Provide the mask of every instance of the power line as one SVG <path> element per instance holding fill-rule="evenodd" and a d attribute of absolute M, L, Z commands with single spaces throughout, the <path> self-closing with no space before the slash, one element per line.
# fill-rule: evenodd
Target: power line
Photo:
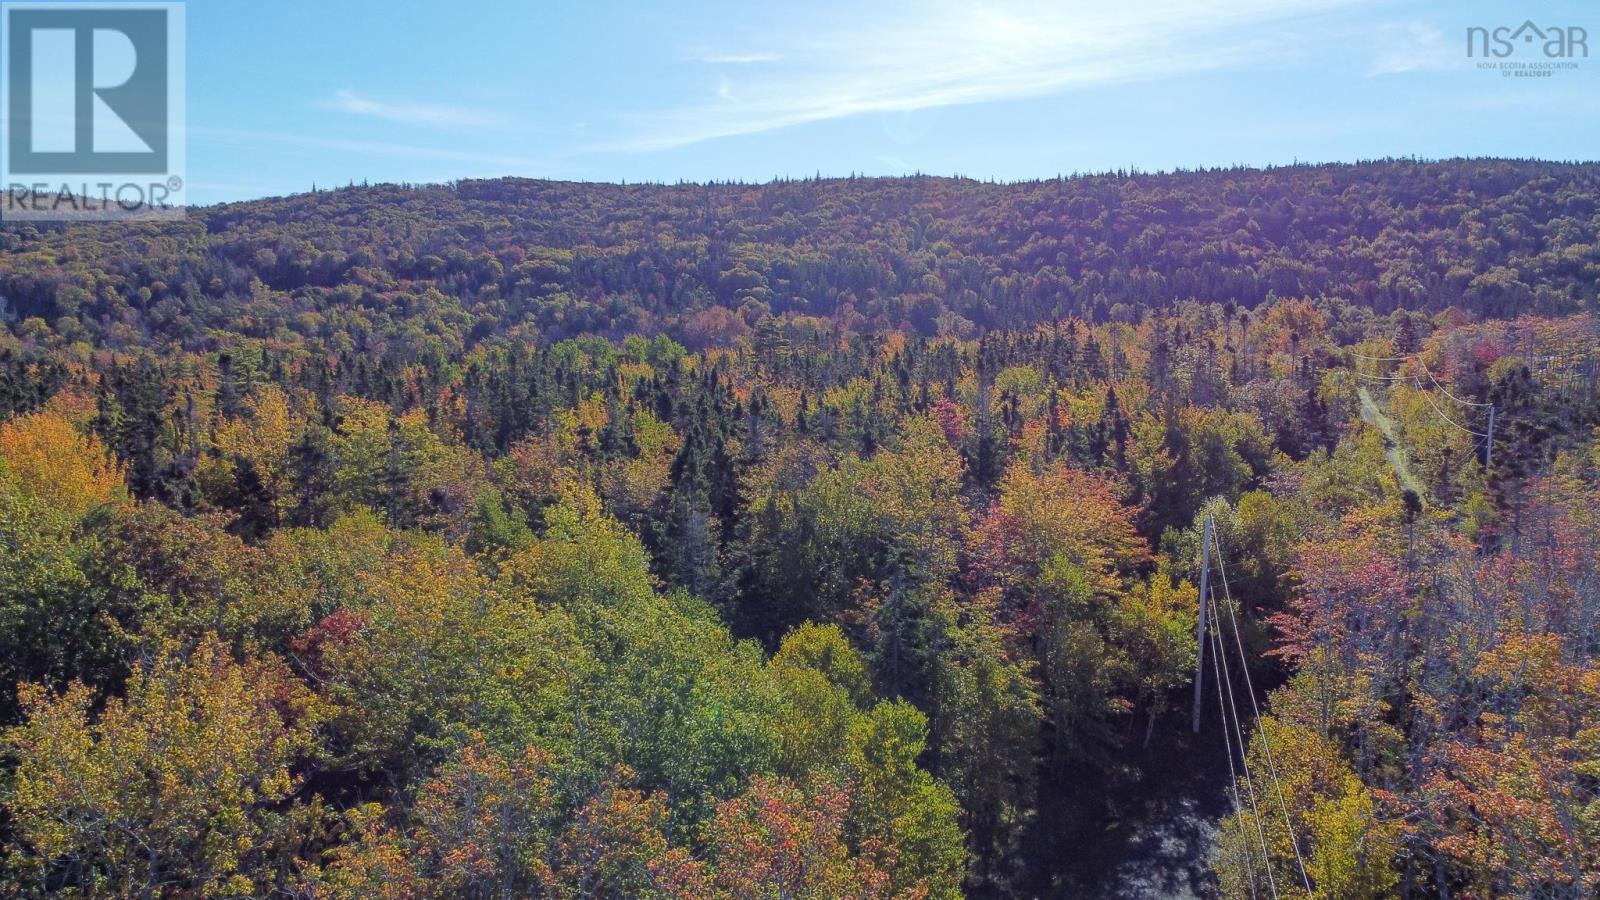
<path fill-rule="evenodd" d="M 1214 647 L 1211 657 L 1217 690 L 1220 721 L 1230 773 L 1229 784 L 1233 794 L 1235 813 L 1244 829 L 1244 804 L 1239 789 L 1239 770 L 1234 767 L 1234 737 L 1238 739 L 1239 759 L 1250 801 L 1251 817 L 1261 847 L 1263 864 L 1267 871 L 1269 887 L 1275 900 L 1278 896 L 1270 858 L 1249 767 L 1248 753 L 1236 704 L 1233 699 L 1231 678 L 1227 674 L 1227 661 L 1220 635 L 1220 619 L 1215 629 L 1207 628 L 1205 614 L 1208 605 L 1214 605 L 1214 588 L 1207 588 L 1209 552 L 1213 543 L 1214 517 L 1207 515 L 1203 532 L 1201 550 L 1201 587 L 1198 592 L 1197 641 L 1197 661 L 1195 695 L 1195 730 L 1198 734 L 1205 651 L 1208 639 Z M 1248 872 L 1246 883 L 1252 898 L 1256 897 L 1256 866 L 1249 839 L 1245 837 L 1242 847 Z M 1233 717 L 1229 718 L 1229 706 L 1233 706 Z"/>
<path fill-rule="evenodd" d="M 1228 584 L 1220 541 L 1214 533 L 1213 539 L 1217 552 L 1218 572 L 1223 585 L 1228 614 L 1233 628 L 1235 641 L 1239 654 L 1258 734 L 1261 738 L 1277 800 L 1287 828 L 1289 838 L 1302 879 L 1308 893 L 1313 891 L 1283 794 L 1268 736 L 1260 727 L 1261 717 L 1255 694 L 1242 639 Z"/>
<path fill-rule="evenodd" d="M 1463 405 L 1482 408 L 1491 407 L 1493 404 L 1470 401 L 1457 397 L 1449 391 L 1437 380 L 1420 355 L 1416 355 L 1416 361 L 1436 388 L 1448 398 Z"/>
<path fill-rule="evenodd" d="M 1401 362 L 1414 360 L 1427 376 L 1437 390 L 1454 402 L 1467 406 L 1482 408 L 1489 407 L 1493 404 L 1467 400 L 1455 395 L 1442 385 L 1427 366 L 1421 354 L 1417 353 L 1399 357 L 1371 357 L 1353 353 L 1350 355 L 1363 360 L 1377 362 Z M 1379 380 L 1406 380 L 1408 376 L 1399 375 L 1377 376 L 1359 372 L 1354 373 L 1363 377 Z"/>
<path fill-rule="evenodd" d="M 1221 646 L 1215 634 L 1208 629 L 1204 634 L 1200 646 L 1203 647 L 1205 638 L 1209 638 L 1216 647 L 1212 655 L 1212 665 L 1218 687 L 1216 691 L 1227 759 L 1230 772 L 1229 784 L 1233 795 L 1235 814 L 1242 822 L 1243 812 L 1243 802 L 1238 788 L 1239 774 L 1234 764 L 1233 743 L 1229 732 L 1227 710 L 1221 686 L 1222 682 L 1221 671 L 1217 660 L 1221 655 Z M 1242 846 L 1248 871 L 1247 887 L 1253 900 L 1256 896 L 1255 882 L 1256 872 L 1254 853 L 1247 838 Z M 1265 862 L 1270 871 L 1270 859 Z M 1244 758 L 1244 747 L 1239 755 Z"/>
<path fill-rule="evenodd" d="M 1387 383 L 1411 382 L 1415 384 L 1419 392 L 1437 415 L 1447 423 L 1461 431 L 1478 438 L 1487 438 L 1489 435 L 1475 431 L 1455 420 L 1443 411 L 1433 400 L 1430 392 L 1423 387 L 1420 378 L 1414 375 L 1391 375 L 1381 376 L 1364 373 L 1351 369 L 1351 373 L 1361 378 L 1376 382 Z M 1451 394 L 1440 385 L 1426 366 L 1422 365 L 1423 370 L 1439 390 L 1452 400 L 1472 406 L 1489 407 L 1491 418 L 1493 414 L 1493 404 L 1480 404 L 1460 399 Z M 1421 357 L 1414 357 L 1417 361 L 1421 366 Z"/>
<path fill-rule="evenodd" d="M 1451 425 L 1464 432 L 1475 437 L 1482 438 L 1488 437 L 1483 433 L 1477 432 L 1457 422 L 1446 414 L 1432 399 L 1431 394 L 1422 387 L 1420 379 L 1416 379 L 1416 384 L 1419 392 L 1438 415 L 1442 419 Z"/>
<path fill-rule="evenodd" d="M 1269 889 L 1275 900 L 1279 896 L 1271 863 L 1271 859 L 1247 755 L 1247 745 L 1243 736 L 1243 730 L 1233 689 L 1233 684 L 1226 656 L 1221 646 L 1220 626 L 1211 634 L 1216 646 L 1213 658 L 1221 663 L 1221 680 L 1219 686 L 1219 694 L 1226 693 L 1227 703 L 1232 712 L 1232 727 L 1240 749 L 1240 759 L 1252 814 L 1267 874 Z M 1224 727 L 1229 725 L 1225 716 Z"/>

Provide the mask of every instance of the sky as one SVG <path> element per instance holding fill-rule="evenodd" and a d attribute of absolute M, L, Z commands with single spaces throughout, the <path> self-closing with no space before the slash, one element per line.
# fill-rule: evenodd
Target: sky
<path fill-rule="evenodd" d="M 354 182 L 436 182 L 507 175 L 592 181 L 768 180 L 777 177 L 932 174 L 1012 181 L 1131 167 L 1143 171 L 1389 157 L 1505 156 L 1592 160 L 1600 158 L 1600 8 L 1591 1 L 1237 0 L 1038 2 L 676 0 L 671 3 L 547 0 L 316 0 L 189 0 L 187 7 L 187 164 L 191 201 L 205 203 L 293 193 Z M 1466 57 L 1467 28 L 1522 24 L 1585 27 L 1596 50 L 1575 69 L 1543 78 L 1510 77 Z M 1544 59 L 1520 48 L 1513 61 Z"/>

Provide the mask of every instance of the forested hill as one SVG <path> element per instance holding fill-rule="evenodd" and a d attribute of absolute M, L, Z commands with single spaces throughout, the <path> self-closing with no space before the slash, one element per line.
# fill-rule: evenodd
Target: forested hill
<path fill-rule="evenodd" d="M 1139 309 L 1197 299 L 1255 307 L 1273 296 L 1341 299 L 1379 311 L 1457 307 L 1488 317 L 1572 312 L 1594 302 L 1600 280 L 1600 165 L 1496 160 L 1403 161 L 1150 175 L 1120 173 L 1011 184 L 931 177 L 784 181 L 760 185 L 610 185 L 506 179 L 420 187 L 356 187 L 206 208 L 173 226 L 0 227 L 0 308 L 13 324 L 120 350 L 142 345 L 214 348 L 219 330 L 271 341 L 319 341 L 332 350 L 397 351 L 406 357 L 450 356 L 489 338 L 549 342 L 581 334 L 667 333 L 694 349 L 728 343 L 753 329 L 763 316 L 827 318 L 837 329 L 959 337 L 1075 316 L 1092 322 L 1136 318 Z"/>
<path fill-rule="evenodd" d="M 1004 184 L 920 178 L 669 187 L 497 181 L 424 188 L 354 188 L 196 211 L 180 224 L 0 230 L 0 897 L 564 898 L 933 900 L 1161 896 L 1359 900 L 1600 897 L 1600 167 L 1510 162 L 1390 163 Z M 1198 735 L 1190 722 L 1197 675 L 1206 706 Z"/>

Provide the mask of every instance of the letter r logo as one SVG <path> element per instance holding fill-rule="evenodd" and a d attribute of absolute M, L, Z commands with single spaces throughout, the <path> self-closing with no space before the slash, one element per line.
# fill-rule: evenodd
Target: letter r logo
<path fill-rule="evenodd" d="M 7 111 L 6 171 L 22 174 L 92 173 L 116 174 L 160 174 L 168 171 L 170 135 L 169 124 L 168 9 L 106 6 L 14 7 L 5 7 L 5 67 Z"/>

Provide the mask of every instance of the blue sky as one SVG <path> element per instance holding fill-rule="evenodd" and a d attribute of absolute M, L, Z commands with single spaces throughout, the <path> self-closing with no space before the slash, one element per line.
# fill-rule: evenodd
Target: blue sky
<path fill-rule="evenodd" d="M 1532 156 L 1557 159 L 1600 159 L 1600 53 L 1551 78 L 1522 79 L 1476 69 L 1464 52 L 1469 25 L 1584 25 L 1600 52 L 1600 9 L 1591 2 L 1408 2 L 1404 0 L 1223 0 L 1079 2 L 838 0 L 786 3 L 679 0 L 673 3 L 464 0 L 448 3 L 359 0 L 192 0 L 188 4 L 188 182 L 198 203 L 276 195 L 364 180 L 426 182 L 505 175 L 605 181 L 764 180 L 777 176 L 928 173 L 1014 180 L 1085 171 L 1346 160 L 1384 156 Z"/>

